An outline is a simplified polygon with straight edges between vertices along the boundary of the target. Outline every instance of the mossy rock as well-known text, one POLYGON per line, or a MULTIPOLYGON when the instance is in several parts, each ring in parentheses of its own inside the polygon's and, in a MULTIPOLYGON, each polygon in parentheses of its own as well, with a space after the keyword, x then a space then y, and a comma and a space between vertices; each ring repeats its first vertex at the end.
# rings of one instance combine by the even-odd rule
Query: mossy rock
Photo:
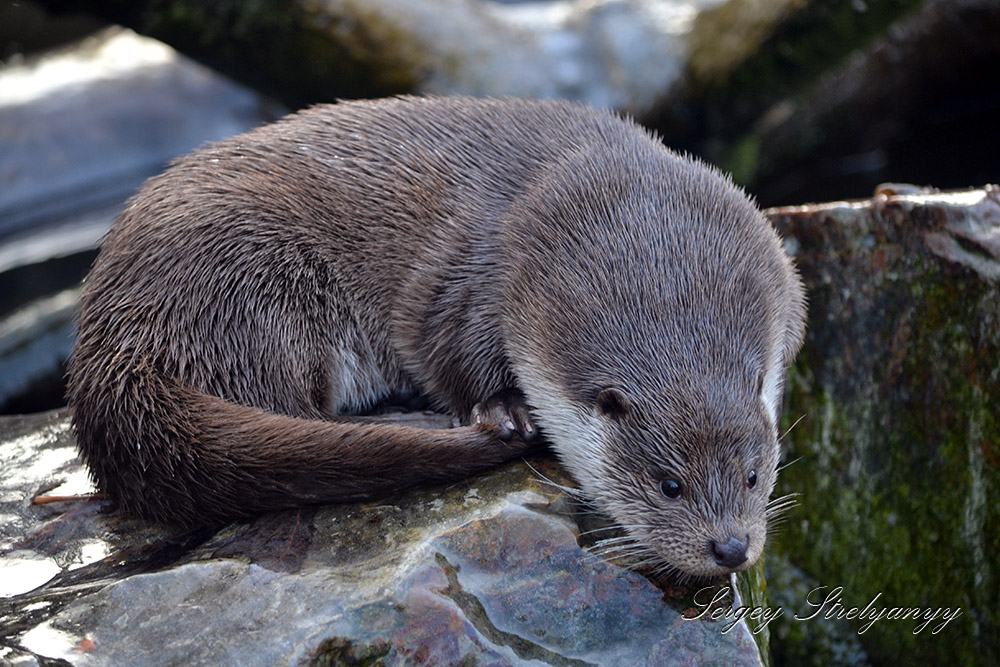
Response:
MULTIPOLYGON (((912 620, 880 619, 859 637, 873 661, 985 664, 1000 661, 1000 591, 996 554, 1000 548, 1000 508, 988 499, 1000 497, 1000 276, 1000 189, 957 194, 895 195, 889 190, 870 201, 772 210, 770 216, 791 242, 810 294, 810 326, 806 344, 789 379, 786 421, 802 419, 786 439, 788 460, 800 459, 781 473, 779 493, 803 492, 802 501, 777 543, 781 552, 829 590, 843 586, 842 605, 862 608, 877 597, 876 608, 962 609, 951 622, 912 620)), ((795 611, 804 617, 813 611, 804 599, 795 611)), ((854 620, 851 627, 860 631, 865 622, 854 620)))

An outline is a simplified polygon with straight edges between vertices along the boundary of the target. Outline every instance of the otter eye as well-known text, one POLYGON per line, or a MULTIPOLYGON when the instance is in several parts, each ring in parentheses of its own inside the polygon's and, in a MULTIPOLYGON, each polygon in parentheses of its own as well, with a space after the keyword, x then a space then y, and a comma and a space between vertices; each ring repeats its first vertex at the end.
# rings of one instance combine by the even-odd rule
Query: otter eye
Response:
POLYGON ((676 499, 682 494, 682 487, 680 483, 673 479, 665 479, 660 482, 660 492, 666 497, 670 499, 676 499))
POLYGON ((620 390, 613 388, 606 388, 598 393, 596 400, 596 406, 599 413, 604 416, 614 419, 620 419, 626 415, 630 409, 630 403, 628 398, 620 390))
POLYGON ((746 481, 746 485, 748 489, 752 489, 756 486, 757 480, 757 476, 756 471, 752 470, 748 473, 746 481))

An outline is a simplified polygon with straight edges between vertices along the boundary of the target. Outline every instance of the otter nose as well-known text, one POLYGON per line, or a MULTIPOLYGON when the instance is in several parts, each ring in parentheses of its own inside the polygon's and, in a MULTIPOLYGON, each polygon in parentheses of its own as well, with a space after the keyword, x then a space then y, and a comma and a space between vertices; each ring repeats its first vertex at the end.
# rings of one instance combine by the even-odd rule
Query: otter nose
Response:
POLYGON ((737 567, 744 563, 747 559, 747 551, 748 541, 738 539, 734 536, 730 536, 726 542, 721 542, 711 539, 710 548, 713 556, 715 560, 720 566, 732 569, 737 567))

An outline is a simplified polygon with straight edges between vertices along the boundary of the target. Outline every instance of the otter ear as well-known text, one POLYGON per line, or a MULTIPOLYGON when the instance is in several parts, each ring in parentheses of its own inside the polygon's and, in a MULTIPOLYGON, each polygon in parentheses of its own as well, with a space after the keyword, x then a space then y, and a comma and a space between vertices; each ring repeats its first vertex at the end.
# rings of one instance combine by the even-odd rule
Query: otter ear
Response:
POLYGON ((613 419, 618 420, 627 415, 632 410, 631 403, 626 395, 618 389, 614 388, 605 388, 598 393, 595 401, 597 413, 602 416, 613 419))

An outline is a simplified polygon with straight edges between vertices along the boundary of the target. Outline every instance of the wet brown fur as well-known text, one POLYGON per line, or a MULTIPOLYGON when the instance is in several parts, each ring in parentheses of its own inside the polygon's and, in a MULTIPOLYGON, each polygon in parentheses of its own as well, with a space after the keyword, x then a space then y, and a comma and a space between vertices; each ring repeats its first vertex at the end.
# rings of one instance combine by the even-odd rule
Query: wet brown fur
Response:
POLYGON ((377 497, 416 484, 460 478, 524 452, 521 440, 501 441, 492 428, 467 426, 442 432, 336 421, 338 414, 357 411, 392 392, 416 389, 467 423, 474 405, 507 388, 522 390, 543 433, 594 499, 623 523, 654 526, 642 537, 682 571, 702 571, 658 544, 708 516, 714 531, 737 530, 729 515, 747 509, 725 475, 745 476, 746 459, 770 469, 763 502, 772 489, 777 447, 770 416, 760 414, 760 378, 770 363, 786 367, 801 342, 804 296, 774 233, 746 197, 714 170, 670 152, 641 128, 607 113, 564 102, 402 98, 317 107, 184 156, 142 188, 114 225, 87 280, 78 315, 78 337, 69 372, 69 397, 80 450, 100 489, 141 517, 181 524, 214 524, 272 509, 377 497), (724 486, 693 489, 688 497, 702 509, 682 510, 654 496, 665 473, 724 486), (601 460, 594 473, 580 468, 592 458, 601 460), (588 435, 591 418, 603 426, 588 435))

